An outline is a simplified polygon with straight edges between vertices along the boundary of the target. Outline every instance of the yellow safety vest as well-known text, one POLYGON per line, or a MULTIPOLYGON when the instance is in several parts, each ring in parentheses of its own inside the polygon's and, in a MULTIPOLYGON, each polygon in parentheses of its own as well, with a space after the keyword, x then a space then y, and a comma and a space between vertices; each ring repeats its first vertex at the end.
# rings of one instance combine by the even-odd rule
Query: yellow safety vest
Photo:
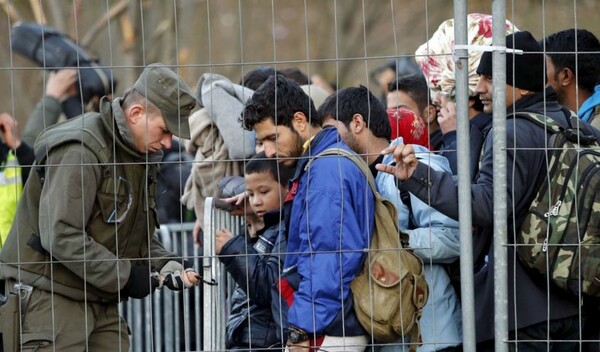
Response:
POLYGON ((16 157, 12 151, 10 151, 5 162, 0 166, 0 249, 8 236, 17 209, 17 205, 22 193, 22 186, 21 168, 20 168, 16 157))

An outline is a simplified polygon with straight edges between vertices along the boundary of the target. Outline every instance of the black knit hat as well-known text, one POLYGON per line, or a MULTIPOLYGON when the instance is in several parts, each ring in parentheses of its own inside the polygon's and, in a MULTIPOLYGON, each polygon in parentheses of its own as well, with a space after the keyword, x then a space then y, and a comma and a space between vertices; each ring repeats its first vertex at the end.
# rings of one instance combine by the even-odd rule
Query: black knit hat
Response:
MULTIPOLYGON (((524 31, 510 34, 506 37, 506 47, 509 49, 522 50, 523 53, 506 52, 506 83, 514 87, 536 92, 543 91, 545 86, 546 76, 544 65, 544 56, 541 48, 536 40, 530 32, 524 31), (514 61, 514 75, 513 72, 513 59, 514 61)), ((492 76, 492 52, 484 52, 481 59, 476 73, 492 76)))

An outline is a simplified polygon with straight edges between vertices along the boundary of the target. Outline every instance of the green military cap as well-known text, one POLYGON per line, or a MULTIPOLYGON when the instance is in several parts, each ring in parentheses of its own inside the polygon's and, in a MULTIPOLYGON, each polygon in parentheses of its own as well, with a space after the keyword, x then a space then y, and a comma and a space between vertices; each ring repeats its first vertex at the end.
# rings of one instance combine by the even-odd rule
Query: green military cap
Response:
POLYGON ((189 115, 196 105, 196 99, 192 91, 182 78, 178 76, 175 72, 164 65, 159 63, 155 63, 147 66, 133 86, 133 89, 140 93, 149 101, 159 108, 164 118, 167 129, 173 134, 182 138, 190 139, 190 130, 188 120, 189 115))

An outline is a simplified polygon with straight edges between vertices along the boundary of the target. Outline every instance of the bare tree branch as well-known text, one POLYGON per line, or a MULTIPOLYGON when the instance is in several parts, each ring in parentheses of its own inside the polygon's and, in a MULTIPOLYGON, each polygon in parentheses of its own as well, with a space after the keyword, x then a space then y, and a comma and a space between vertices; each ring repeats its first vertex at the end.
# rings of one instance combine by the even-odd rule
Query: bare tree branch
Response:
POLYGON ((83 37, 80 43, 82 47, 88 47, 98 34, 102 30, 106 28, 106 23, 112 18, 120 15, 127 9, 127 5, 130 0, 122 0, 114 6, 100 18, 95 22, 83 37))
MULTIPOLYGON (((123 53, 122 57, 124 66, 134 67, 138 67, 142 65, 142 45, 141 40, 136 39, 142 37, 141 33, 143 29, 141 23, 141 5, 140 1, 132 1, 127 4, 126 13, 119 17, 119 21, 121 28, 123 53)), ((137 68, 124 71, 124 77, 123 81, 128 82, 134 82, 137 76, 141 73, 141 69, 137 68)))
POLYGON ((45 23, 47 23, 45 15, 40 2, 36 0, 30 0, 30 5, 32 9, 34 17, 37 23, 47 24, 45 23))
POLYGON ((9 16, 10 20, 11 23, 15 23, 21 21, 21 17, 18 12, 16 8, 12 4, 7 2, 7 0, 0 0, 0 5, 3 9, 5 13, 9 16))
POLYGON ((46 11, 49 15, 47 18, 49 24, 52 24, 52 26, 59 26, 58 28, 62 30, 66 29, 64 26, 67 24, 66 13, 65 9, 60 5, 63 3, 56 0, 51 1, 47 1, 44 3, 46 8, 48 8, 48 11, 46 11))

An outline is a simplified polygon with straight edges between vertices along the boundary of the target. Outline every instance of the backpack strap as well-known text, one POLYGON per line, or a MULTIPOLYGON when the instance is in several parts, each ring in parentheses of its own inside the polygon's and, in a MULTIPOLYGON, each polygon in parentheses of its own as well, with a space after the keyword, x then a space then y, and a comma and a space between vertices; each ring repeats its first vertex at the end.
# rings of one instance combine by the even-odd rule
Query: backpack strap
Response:
MULTIPOLYGON (((376 201, 379 200, 383 200, 383 198, 378 191, 372 174, 368 166, 364 160, 360 158, 357 154, 352 153, 344 149, 338 148, 330 148, 310 158, 305 167, 304 166, 304 171, 307 171, 314 160, 320 157, 327 156, 341 156, 345 157, 354 162, 356 166, 360 169, 363 174, 367 179, 376 201)), ((399 232, 400 240, 402 247, 407 248, 409 247, 409 242, 408 235, 402 231, 399 232)))
POLYGON ((412 205, 410 195, 408 191, 402 188, 397 184, 397 187, 400 193, 400 197, 403 204, 407 206, 408 210, 408 224, 409 230, 415 229, 417 228, 413 218, 412 205))
POLYGON ((541 127, 546 129, 549 132, 555 134, 559 133, 566 128, 555 121, 555 120, 544 115, 534 112, 517 112, 508 115, 506 119, 513 118, 520 118, 528 120, 541 127))
MULTIPOLYGON (((360 169, 367 179, 375 197, 382 197, 377 190, 372 174, 368 166, 359 156, 340 148, 332 148, 324 151, 311 158, 305 167, 305 171, 307 170, 314 159, 323 156, 333 155, 346 157, 353 161, 360 169)), ((409 192, 399 188, 401 200, 408 208, 409 229, 412 229, 416 228, 412 215, 412 205, 409 192)))
POLYGON ((422 340, 420 332, 420 322, 417 320, 409 333, 410 344, 409 348, 409 352, 416 352, 418 346, 422 345, 422 340))
POLYGON ((598 139, 587 124, 579 120, 577 116, 571 111, 563 107, 563 112, 566 117, 568 125, 564 126, 551 118, 539 113, 526 111, 513 113, 508 115, 507 118, 521 118, 526 119, 545 129, 552 134, 557 134, 562 132, 567 140, 584 145, 589 145, 598 141, 598 139))
POLYGON ((330 148, 318 154, 310 159, 304 167, 304 171, 307 171, 310 167, 313 161, 317 158, 325 156, 342 156, 347 158, 354 162, 364 175, 367 179, 371 189, 376 198, 381 197, 377 189, 375 184, 374 179, 366 163, 359 156, 348 151, 340 148, 330 148))

